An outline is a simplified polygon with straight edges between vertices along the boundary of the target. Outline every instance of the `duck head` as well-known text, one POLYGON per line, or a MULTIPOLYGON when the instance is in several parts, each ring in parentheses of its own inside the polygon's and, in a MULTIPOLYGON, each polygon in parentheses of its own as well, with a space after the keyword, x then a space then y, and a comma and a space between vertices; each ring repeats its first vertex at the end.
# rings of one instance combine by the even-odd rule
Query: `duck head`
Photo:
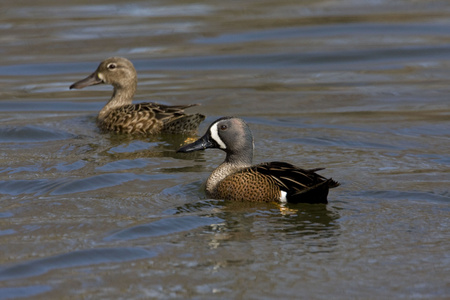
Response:
POLYGON ((128 59, 120 57, 112 57, 101 62, 96 71, 84 79, 76 82, 70 86, 70 89, 81 89, 85 87, 100 84, 108 84, 112 85, 116 89, 129 89, 134 91, 136 89, 137 81, 137 76, 136 71, 132 63, 128 59))
POLYGON ((253 136, 247 124, 241 119, 233 117, 223 117, 212 123, 205 134, 201 138, 194 142, 180 148, 177 152, 182 153, 186 153, 200 150, 204 150, 208 148, 217 148, 227 152, 226 162, 251 164, 253 156, 253 136))

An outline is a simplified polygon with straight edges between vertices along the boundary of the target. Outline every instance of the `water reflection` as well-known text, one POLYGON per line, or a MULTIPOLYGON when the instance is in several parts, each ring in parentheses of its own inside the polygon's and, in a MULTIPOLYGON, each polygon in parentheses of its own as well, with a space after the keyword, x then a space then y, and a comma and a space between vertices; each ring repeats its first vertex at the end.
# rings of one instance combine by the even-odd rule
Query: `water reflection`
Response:
POLYGON ((181 216, 182 217, 175 217, 165 218, 148 223, 134 226, 120 230, 112 234, 105 238, 106 241, 117 240, 128 240, 153 237, 173 234, 186 231, 190 231, 203 226, 220 223, 223 221, 216 217, 181 216))
POLYGON ((176 150, 183 145, 199 137, 193 134, 164 134, 153 136, 133 136, 121 134, 107 133, 103 135, 109 143, 108 147, 104 148, 99 154, 107 156, 113 159, 133 159, 149 157, 167 157, 181 159, 192 159, 202 156, 200 155, 183 156, 176 153, 176 150))
POLYGON ((322 251, 329 252, 336 244, 336 238, 339 234, 340 229, 338 224, 339 214, 337 210, 325 204, 314 205, 310 204, 291 204, 284 206, 274 203, 235 202, 216 200, 204 200, 183 205, 174 209, 171 213, 184 215, 194 213, 200 215, 222 220, 209 226, 207 231, 211 234, 210 244, 218 248, 221 244, 233 241, 249 241, 264 238, 288 242, 299 238, 307 245, 314 245, 322 251))

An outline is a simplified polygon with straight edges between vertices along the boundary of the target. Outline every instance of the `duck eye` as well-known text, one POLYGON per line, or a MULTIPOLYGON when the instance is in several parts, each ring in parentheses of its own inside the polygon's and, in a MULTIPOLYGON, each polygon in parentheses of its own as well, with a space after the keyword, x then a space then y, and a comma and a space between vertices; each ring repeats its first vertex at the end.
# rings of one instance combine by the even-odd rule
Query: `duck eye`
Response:
POLYGON ((224 131, 228 129, 228 126, 226 125, 221 125, 220 128, 220 130, 224 131))
POLYGON ((107 65, 107 68, 111 70, 115 69, 117 67, 115 63, 111 63, 107 65))

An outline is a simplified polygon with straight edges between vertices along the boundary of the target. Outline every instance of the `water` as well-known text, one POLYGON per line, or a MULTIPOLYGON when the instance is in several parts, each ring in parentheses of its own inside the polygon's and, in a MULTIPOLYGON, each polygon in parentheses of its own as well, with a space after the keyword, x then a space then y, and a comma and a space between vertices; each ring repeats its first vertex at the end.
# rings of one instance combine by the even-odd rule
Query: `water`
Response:
POLYGON ((146 299, 150 298, 245 299, 301 298, 308 299, 377 299, 398 298, 441 299, 450 297, 449 187, 450 177, 450 104, 447 93, 450 76, 450 4, 446 1, 269 1, 139 2, 101 1, 93 6, 77 0, 67 4, 48 1, 6 1, 0 11, 0 146, 0 299, 28 298, 43 299, 146 299), (192 136, 166 136, 134 138, 99 133, 94 118, 111 94, 111 87, 98 86, 72 92, 67 87, 91 73, 104 58, 115 55, 132 59, 140 76, 136 101, 149 100, 167 104, 201 103, 192 109, 208 116, 198 131, 200 136, 217 117, 231 114, 246 119, 255 135, 255 162, 283 160, 308 168, 327 167, 320 173, 343 184, 330 192, 328 205, 239 204, 207 199, 201 186, 211 172, 223 159, 223 152, 215 150, 183 155, 174 151, 192 136))

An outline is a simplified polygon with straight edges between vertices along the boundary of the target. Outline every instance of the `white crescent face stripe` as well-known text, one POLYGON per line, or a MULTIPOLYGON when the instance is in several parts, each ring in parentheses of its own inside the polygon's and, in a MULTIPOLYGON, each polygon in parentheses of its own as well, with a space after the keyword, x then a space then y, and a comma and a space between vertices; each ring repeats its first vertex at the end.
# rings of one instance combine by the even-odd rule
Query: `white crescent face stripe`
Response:
POLYGON ((217 123, 216 123, 212 125, 210 129, 210 132, 212 139, 216 141, 221 149, 226 149, 226 145, 225 144, 221 139, 218 133, 218 130, 217 123))

